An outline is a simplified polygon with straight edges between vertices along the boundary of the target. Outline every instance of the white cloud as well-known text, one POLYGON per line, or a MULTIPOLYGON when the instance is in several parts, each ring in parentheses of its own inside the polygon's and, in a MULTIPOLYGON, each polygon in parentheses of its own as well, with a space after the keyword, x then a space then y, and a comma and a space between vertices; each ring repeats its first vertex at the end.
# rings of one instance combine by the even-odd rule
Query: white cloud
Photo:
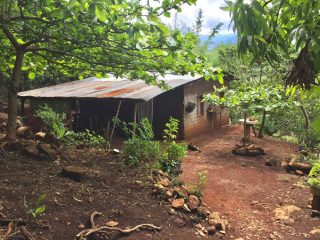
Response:
MULTIPOLYGON (((232 29, 228 30, 230 22, 230 17, 229 12, 225 11, 219 8, 226 5, 224 0, 198 0, 196 4, 191 6, 187 5, 182 5, 182 12, 178 14, 178 20, 184 22, 187 26, 191 27, 195 22, 199 9, 202 9, 204 18, 203 24, 203 28, 201 34, 209 34, 214 26, 216 26, 220 21, 224 24, 221 28, 220 33, 231 33, 232 29)), ((173 24, 174 18, 174 12, 170 18, 163 18, 163 21, 167 24, 173 24)))

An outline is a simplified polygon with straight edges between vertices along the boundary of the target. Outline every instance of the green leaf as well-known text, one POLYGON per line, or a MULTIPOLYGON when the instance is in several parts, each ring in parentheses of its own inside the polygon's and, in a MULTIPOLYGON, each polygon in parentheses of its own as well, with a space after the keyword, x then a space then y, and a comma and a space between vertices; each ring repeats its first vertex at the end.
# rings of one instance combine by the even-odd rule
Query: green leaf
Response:
POLYGON ((106 12, 104 8, 99 4, 98 4, 96 5, 95 6, 95 13, 97 18, 102 22, 106 22, 106 12))
POLYGON ((28 77, 30 80, 34 80, 36 75, 35 72, 29 72, 28 77))

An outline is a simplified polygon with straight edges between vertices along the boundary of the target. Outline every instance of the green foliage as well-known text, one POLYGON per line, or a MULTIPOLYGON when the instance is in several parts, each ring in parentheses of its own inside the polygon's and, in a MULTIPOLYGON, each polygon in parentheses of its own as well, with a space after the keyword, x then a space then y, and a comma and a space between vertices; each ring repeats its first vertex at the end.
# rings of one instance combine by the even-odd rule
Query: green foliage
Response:
POLYGON ((149 165, 150 163, 156 165, 162 160, 162 152, 161 145, 159 141, 149 140, 142 139, 138 137, 134 137, 132 138, 127 140, 123 143, 122 150, 122 158, 127 165, 132 167, 143 166, 142 164, 147 164, 149 165))
POLYGON ((202 198, 205 185, 207 181, 207 172, 205 171, 200 171, 198 172, 197 173, 197 181, 192 185, 191 190, 191 194, 195 195, 200 198, 202 198))
POLYGON ((118 119, 114 118, 113 121, 126 133, 129 138, 128 140, 124 141, 122 148, 122 158, 127 165, 134 167, 140 166, 142 164, 152 164, 157 165, 161 161, 162 157, 162 151, 160 142, 154 140, 154 135, 151 123, 147 118, 143 118, 140 124, 131 122, 127 123, 118 119))
POLYGON ((35 219, 43 213, 45 212, 46 208, 46 207, 43 203, 46 197, 46 194, 41 194, 36 201, 34 205, 35 206, 30 206, 27 201, 26 197, 24 195, 23 204, 26 210, 26 213, 32 215, 33 218, 35 219))
POLYGON ((288 84, 299 85, 308 89, 310 88, 310 84, 316 82, 316 76, 320 70, 320 42, 318 37, 320 32, 317 27, 320 20, 320 1, 307 1, 303 0, 289 1, 277 0, 269 1, 257 0, 247 1, 239 0, 233 1, 227 0, 227 5, 224 9, 231 12, 234 29, 237 33, 238 37, 238 52, 243 59, 253 62, 259 62, 263 59, 274 65, 281 62, 281 58, 279 58, 279 53, 284 53, 287 59, 296 58, 291 69, 286 77, 288 84), (295 56, 290 55, 291 50, 295 56))
POLYGON ((320 164, 319 162, 315 164, 314 164, 309 174, 308 178, 308 182, 310 186, 320 189, 320 164))
POLYGON ((176 175, 180 173, 180 169, 182 158, 186 155, 187 151, 187 145, 186 145, 182 143, 170 142, 162 159, 162 169, 172 175, 176 175))
POLYGON ((62 140, 65 145, 82 145, 85 147, 89 147, 100 148, 104 149, 108 147, 108 143, 105 138, 101 137, 103 136, 97 134, 93 131, 86 129, 86 130, 81 132, 67 131, 62 140))
POLYGON ((36 116, 40 118, 42 122, 46 129, 53 132, 57 137, 59 139, 63 138, 67 130, 64 126, 65 116, 64 114, 60 114, 56 113, 53 109, 46 104, 45 105, 38 107, 40 108, 36 110, 36 116))
POLYGON ((170 117, 169 122, 165 124, 166 129, 164 131, 164 135, 163 137, 165 141, 170 142, 174 141, 177 137, 178 132, 179 128, 179 120, 174 118, 170 117))

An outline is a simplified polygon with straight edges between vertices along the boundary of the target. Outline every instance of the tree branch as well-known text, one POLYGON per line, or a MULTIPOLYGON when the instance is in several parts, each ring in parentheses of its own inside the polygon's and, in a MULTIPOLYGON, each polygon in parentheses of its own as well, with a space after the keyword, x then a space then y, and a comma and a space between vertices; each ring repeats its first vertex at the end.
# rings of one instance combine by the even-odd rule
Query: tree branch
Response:
POLYGON ((14 36, 11 32, 6 26, 0 25, 0 27, 13 46, 14 46, 16 50, 20 49, 21 46, 20 45, 17 41, 14 36))

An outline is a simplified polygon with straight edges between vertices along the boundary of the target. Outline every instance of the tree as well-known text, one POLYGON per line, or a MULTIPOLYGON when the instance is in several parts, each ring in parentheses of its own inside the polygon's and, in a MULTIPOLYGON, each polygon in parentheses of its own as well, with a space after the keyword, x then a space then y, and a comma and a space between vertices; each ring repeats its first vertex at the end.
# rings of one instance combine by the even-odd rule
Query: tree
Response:
POLYGON ((72 77, 81 79, 86 76, 95 75, 99 77, 106 76, 106 73, 111 73, 117 76, 125 76, 131 79, 144 79, 147 83, 156 84, 157 75, 163 75, 168 71, 179 74, 194 73, 203 74, 207 76, 211 74, 203 58, 197 56, 194 52, 194 45, 196 38, 190 34, 181 35, 180 31, 170 31, 159 19, 160 15, 170 16, 169 11, 173 9, 181 11, 180 5, 184 3, 193 4, 195 0, 162 1, 156 6, 149 1, 143 5, 140 1, 118 0, 107 0, 103 1, 87 0, 36 0, 32 1, 4 0, 0 4, 0 54, 1 64, 0 69, 9 81, 8 103, 9 107, 7 130, 7 139, 14 139, 16 134, 17 100, 17 93, 19 89, 19 84, 23 71, 31 80, 38 76, 44 75, 50 70, 59 75, 72 77))
POLYGON ((195 25, 193 26, 195 34, 198 36, 199 36, 202 30, 203 24, 203 18, 204 18, 202 9, 199 9, 198 13, 196 18, 195 25))
POLYGON ((238 51, 243 59, 250 58, 251 62, 260 62, 263 58, 272 64, 279 63, 281 59, 278 54, 284 52, 288 58, 293 58, 292 66, 285 77, 287 85, 296 86, 300 86, 309 90, 312 84, 318 83, 317 77, 320 70, 320 30, 319 26, 320 20, 320 1, 314 0, 253 0, 249 1, 239 0, 233 1, 226 1, 227 5, 224 9, 230 11, 234 28, 238 36, 238 51), (293 50, 293 57, 291 54, 293 50))

